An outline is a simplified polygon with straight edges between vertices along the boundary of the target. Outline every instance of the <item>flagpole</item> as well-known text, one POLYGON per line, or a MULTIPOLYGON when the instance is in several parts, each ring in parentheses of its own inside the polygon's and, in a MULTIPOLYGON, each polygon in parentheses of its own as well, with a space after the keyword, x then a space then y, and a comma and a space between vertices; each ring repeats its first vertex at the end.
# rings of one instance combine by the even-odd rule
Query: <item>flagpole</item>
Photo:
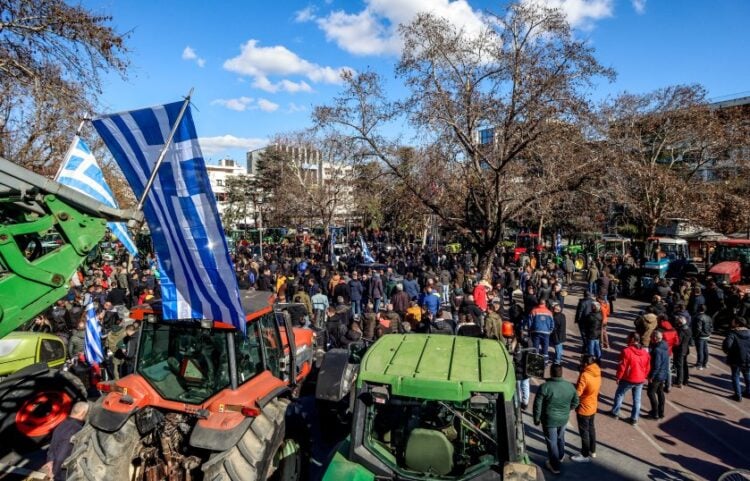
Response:
POLYGON ((147 196, 154 182, 159 169, 166 155, 167 151, 171 144, 182 119, 188 107, 194 88, 191 88, 183 104, 166 142, 160 153, 154 166, 154 168, 136 207, 136 210, 141 210, 145 202, 147 196))
POLYGON ((76 131, 69 147, 62 161, 59 166, 56 174, 53 180, 57 181, 65 165, 67 160, 72 153, 73 150, 77 144, 77 140, 85 124, 89 119, 84 117, 80 123, 76 131))

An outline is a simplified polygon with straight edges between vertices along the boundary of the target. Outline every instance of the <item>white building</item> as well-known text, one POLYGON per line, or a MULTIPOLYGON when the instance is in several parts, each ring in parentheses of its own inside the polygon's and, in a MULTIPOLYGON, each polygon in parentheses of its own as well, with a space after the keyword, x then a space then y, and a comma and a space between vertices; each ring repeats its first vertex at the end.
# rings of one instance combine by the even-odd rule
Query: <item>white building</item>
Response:
POLYGON ((239 165, 232 159, 220 159, 219 165, 206 165, 209 179, 211 186, 217 200, 217 204, 220 215, 226 207, 226 184, 229 177, 246 175, 246 170, 243 166, 239 165))

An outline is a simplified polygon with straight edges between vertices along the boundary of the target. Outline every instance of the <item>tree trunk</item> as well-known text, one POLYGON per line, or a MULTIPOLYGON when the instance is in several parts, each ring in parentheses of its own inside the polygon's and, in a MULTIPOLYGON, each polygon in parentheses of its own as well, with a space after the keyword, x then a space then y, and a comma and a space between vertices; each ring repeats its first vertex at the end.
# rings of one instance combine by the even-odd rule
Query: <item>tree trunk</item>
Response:
POLYGON ((478 251, 478 259, 479 269, 482 275, 482 279, 486 279, 488 282, 492 283, 492 271, 494 260, 496 256, 496 251, 494 247, 486 251, 478 251))

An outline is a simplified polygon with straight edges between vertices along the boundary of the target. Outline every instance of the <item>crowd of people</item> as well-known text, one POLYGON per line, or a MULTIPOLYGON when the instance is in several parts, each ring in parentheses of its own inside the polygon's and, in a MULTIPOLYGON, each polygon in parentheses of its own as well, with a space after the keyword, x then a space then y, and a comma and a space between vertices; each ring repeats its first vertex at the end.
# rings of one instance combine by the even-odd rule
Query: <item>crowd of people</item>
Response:
MULTIPOLYGON (((421 246, 407 238, 387 238, 371 233, 365 237, 373 249, 374 262, 365 263, 358 235, 348 236, 349 255, 330 264, 329 246, 304 236, 265 246, 261 257, 255 245, 240 239, 233 255, 239 288, 273 292, 277 300, 302 306, 293 320, 297 325, 325 332, 328 347, 342 347, 364 340, 372 341, 387 333, 427 333, 492 338, 507 343, 515 361, 520 405, 525 411, 530 402, 530 381, 523 365, 530 352, 539 352, 550 366, 550 378, 537 390, 532 419, 543 427, 549 455, 547 469, 554 473, 560 472, 565 443, 564 434, 569 412, 575 409, 582 441, 581 454, 572 457, 573 461, 588 462, 596 456, 595 416, 603 372, 600 367, 603 352, 612 348, 607 331, 608 318, 613 314, 619 290, 617 275, 620 265, 597 258, 591 260, 584 277, 575 282, 573 260, 566 256, 559 262, 530 253, 515 259, 501 248, 491 266, 480 271, 469 256, 421 246), (574 286, 582 291, 573 320, 579 334, 577 339, 569 335, 564 302, 574 286), (580 359, 580 371, 576 385, 564 381, 561 368, 567 350, 569 359, 580 359), (510 321, 513 330, 503 329, 503 321, 510 321)), ((642 391, 646 389, 651 408, 647 416, 656 420, 664 417, 665 393, 689 384, 691 369, 704 369, 708 364, 707 343, 715 335, 713 321, 717 313, 732 308, 731 326, 723 344, 732 373, 737 402, 750 395, 750 333, 745 316, 750 315, 750 296, 737 296, 710 281, 704 286, 696 279, 685 279, 675 284, 659 283, 651 302, 636 319, 613 376, 618 383, 611 415, 620 418, 624 397, 632 392, 633 404, 629 419, 633 425, 639 422, 642 391), (693 368, 687 361, 692 345, 697 355, 693 368)), ((110 257, 80 270, 71 280, 68 295, 31 323, 31 329, 53 332, 68 339, 68 354, 74 362, 84 363, 86 306, 93 305, 101 325, 105 358, 102 375, 115 379, 133 371, 139 324, 128 317, 129 308, 160 298, 158 272, 154 255, 131 259, 118 247, 110 257)))

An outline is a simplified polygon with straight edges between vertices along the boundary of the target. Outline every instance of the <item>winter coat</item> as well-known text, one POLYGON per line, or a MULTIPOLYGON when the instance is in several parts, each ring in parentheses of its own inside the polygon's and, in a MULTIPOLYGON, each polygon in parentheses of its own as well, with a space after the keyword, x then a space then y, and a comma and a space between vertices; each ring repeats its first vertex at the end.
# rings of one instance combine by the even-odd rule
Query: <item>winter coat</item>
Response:
POLYGON ((345 303, 351 303, 351 295, 350 290, 348 284, 344 282, 340 282, 334 287, 333 292, 333 298, 335 301, 338 297, 342 297, 345 303))
POLYGON ((540 305, 531 310, 530 317, 529 333, 546 334, 551 334, 554 330, 555 326, 553 316, 551 312, 546 306, 540 305))
POLYGON ((603 295, 609 295, 609 288, 611 281, 610 277, 606 274, 602 273, 597 280, 597 284, 598 292, 603 295))
POLYGON ((678 344, 679 340, 677 331, 672 327, 671 323, 667 320, 663 320, 659 325, 659 329, 663 332, 663 338, 664 342, 666 342, 668 350, 668 355, 671 357, 673 353, 673 348, 678 344))
POLYGON ((409 306, 409 296, 406 292, 402 291, 396 291, 391 298, 391 302, 393 306, 394 311, 401 314, 405 313, 409 306))
POLYGON ((648 351, 636 345, 629 345, 620 353, 620 359, 616 375, 616 380, 636 384, 640 384, 646 382, 650 371, 650 355, 648 351))
POLYGON ((576 311, 575 319, 575 323, 579 323, 583 317, 587 316, 592 310, 592 306, 594 301, 590 298, 582 298, 578 303, 576 311))
POLYGON ((649 381, 664 382, 668 379, 669 373, 669 348, 666 342, 663 340, 652 346, 650 350, 651 360, 651 370, 649 376, 649 381))
POLYGON ((731 366, 739 366, 745 368, 750 367, 750 330, 746 328, 739 328, 731 331, 727 336, 722 346, 723 351, 727 354, 727 363, 731 366))
POLYGON ((409 297, 409 299, 413 299, 418 297, 420 289, 417 280, 413 279, 412 280, 404 279, 403 284, 403 288, 406 293, 409 297))
POLYGON ((594 266, 592 266, 591 268, 590 266, 588 273, 587 280, 589 283, 596 282, 599 278, 599 273, 598 269, 594 266))
POLYGON ((589 416, 596 414, 598 407, 598 397, 601 385, 601 370, 598 364, 594 363, 586 366, 579 376, 576 386, 576 392, 579 397, 580 403, 576 411, 578 415, 589 416))
POLYGON ((582 335, 591 340, 598 340, 601 336, 603 321, 602 313, 600 312, 592 312, 583 318, 579 323, 582 335))
POLYGON ((74 358, 78 353, 84 352, 85 348, 85 329, 74 329, 70 337, 68 344, 68 354, 69 358, 74 358))
POLYGON ((477 306, 484 312, 486 312, 488 308, 487 290, 483 284, 477 284, 473 291, 474 300, 477 306))
POLYGON ((438 313, 440 306, 440 297, 434 292, 429 294, 423 293, 420 300, 420 306, 426 308, 431 314, 435 315, 438 313))
POLYGON ((350 293, 350 297, 352 302, 358 302, 362 300, 362 296, 363 294, 364 288, 361 282, 353 279, 348 282, 350 293))
POLYGON ((571 410, 575 409, 579 406, 580 402, 576 389, 573 384, 561 378, 551 378, 542 384, 536 394, 534 401, 533 417, 535 423, 540 423, 546 428, 551 428, 562 427, 566 425, 569 419, 569 414, 571 410))
POLYGON ((673 351, 675 356, 681 356, 685 357, 689 355, 689 348, 692 335, 691 330, 687 324, 677 329, 678 341, 677 349, 673 351))
POLYGON ((373 300, 383 298, 384 293, 384 289, 383 285, 382 280, 379 275, 375 275, 370 279, 369 294, 369 298, 373 300))
POLYGON ((303 291, 298 291, 293 297, 293 302, 300 303, 304 305, 309 317, 313 314, 313 307, 312 302, 310 297, 307 293, 303 291))
POLYGON ((642 343, 644 347, 649 347, 653 332, 657 327, 658 320, 656 315, 652 313, 645 313, 637 318, 635 321, 636 332, 641 336, 642 343))
POLYGON ((563 312, 553 314, 554 325, 554 329, 553 333, 551 337, 551 344, 554 345, 561 344, 566 342, 566 318, 563 312))
POLYGON ((704 313, 698 315, 695 319, 693 323, 693 334, 695 338, 699 338, 706 339, 710 337, 712 333, 713 329, 713 319, 709 316, 704 313))

